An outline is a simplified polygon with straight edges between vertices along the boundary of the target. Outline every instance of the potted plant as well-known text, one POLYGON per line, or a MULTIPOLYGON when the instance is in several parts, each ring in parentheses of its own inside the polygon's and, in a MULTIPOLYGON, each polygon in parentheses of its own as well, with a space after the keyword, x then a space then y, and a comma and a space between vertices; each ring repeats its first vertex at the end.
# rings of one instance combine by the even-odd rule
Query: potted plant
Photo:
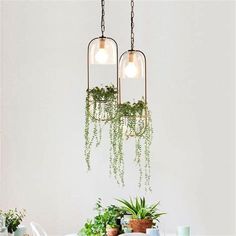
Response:
POLYGON ((159 213, 157 208, 159 204, 159 201, 155 204, 149 205, 146 204, 146 201, 144 197, 142 198, 138 198, 138 197, 133 200, 130 197, 130 201, 129 201, 122 199, 118 199, 116 200, 123 204, 122 205, 124 210, 129 213, 132 214, 132 218, 129 222, 130 229, 131 227, 133 231, 133 232, 137 232, 146 233, 146 229, 152 227, 153 225, 153 221, 156 220, 159 222, 159 217, 166 213, 159 213))
POLYGON ((104 216, 105 214, 107 218, 106 227, 106 232, 107 236, 117 236, 119 234, 121 227, 121 217, 122 217, 124 213, 122 209, 114 205, 110 205, 105 209, 104 216))
POLYGON ((6 212, 2 212, 4 211, 0 210, 0 215, 3 215, 5 218, 5 224, 8 230, 8 234, 10 235, 14 233, 17 229, 17 228, 20 224, 25 216, 25 210, 19 211, 15 208, 16 209, 11 209, 6 212))
POLYGON ((111 205, 107 207, 103 207, 101 203, 101 199, 98 199, 97 203, 96 204, 95 209, 97 212, 97 214, 93 219, 86 222, 80 233, 83 236, 91 236, 95 235, 100 236, 105 236, 106 234, 109 236, 117 236, 120 230, 119 221, 118 219, 123 216, 123 211, 121 208, 114 205, 111 205))

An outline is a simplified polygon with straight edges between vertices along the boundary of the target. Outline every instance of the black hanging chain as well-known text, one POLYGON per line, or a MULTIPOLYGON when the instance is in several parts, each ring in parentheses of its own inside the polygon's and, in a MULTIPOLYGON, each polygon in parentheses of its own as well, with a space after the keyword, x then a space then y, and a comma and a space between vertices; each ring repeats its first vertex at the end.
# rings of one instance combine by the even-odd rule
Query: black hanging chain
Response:
POLYGON ((134 48, 134 0, 131 0, 131 50, 135 49, 134 48))
POLYGON ((105 0, 101 0, 101 10, 102 8, 101 17, 101 29, 102 37, 104 37, 105 27, 105 0))

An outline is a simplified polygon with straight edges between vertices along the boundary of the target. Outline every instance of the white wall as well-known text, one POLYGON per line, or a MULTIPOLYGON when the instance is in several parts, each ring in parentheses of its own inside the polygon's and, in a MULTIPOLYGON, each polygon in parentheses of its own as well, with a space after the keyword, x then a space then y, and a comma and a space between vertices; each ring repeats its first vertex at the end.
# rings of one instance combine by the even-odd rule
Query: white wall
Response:
MULTIPOLYGON (((94 155, 92 173, 86 173, 83 157, 84 140, 83 136, 84 118, 84 104, 86 84, 86 47, 89 40, 99 34, 99 1, 2 1, 2 133, 2 143, 0 208, 18 207, 27 209, 28 213, 25 223, 34 220, 40 222, 50 234, 57 235, 77 231, 88 217, 92 215, 94 203, 98 197, 102 197, 105 203, 112 203, 114 198, 145 194, 136 187, 135 168, 132 164, 133 152, 130 147, 132 141, 126 144, 127 175, 125 188, 118 187, 108 175, 107 151, 108 137, 94 155)), ((150 201, 161 200, 161 209, 169 213, 162 219, 162 225, 167 233, 174 233, 177 225, 190 224, 195 235, 235 235, 235 202, 234 111, 234 51, 235 47, 234 28, 234 1, 138 1, 136 5, 135 24, 136 46, 146 52, 148 60, 149 88, 149 97, 155 132, 154 142, 152 148, 152 177, 153 193, 146 196, 150 201)), ((121 53, 129 47, 129 3, 125 1, 107 1, 106 32, 118 41, 121 53)))

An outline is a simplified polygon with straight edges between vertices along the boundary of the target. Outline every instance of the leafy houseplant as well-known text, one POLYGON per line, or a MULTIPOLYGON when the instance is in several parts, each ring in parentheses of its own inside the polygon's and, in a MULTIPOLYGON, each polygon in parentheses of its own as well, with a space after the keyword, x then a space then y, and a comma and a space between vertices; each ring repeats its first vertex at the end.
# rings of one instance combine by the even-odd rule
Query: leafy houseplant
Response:
POLYGON ((111 205, 107 207, 103 207, 101 204, 101 199, 98 199, 95 210, 97 211, 97 214, 93 219, 86 222, 80 233, 83 236, 95 236, 93 235, 100 236, 108 235, 111 236, 116 236, 119 232, 119 226, 117 223, 117 218, 122 217, 123 211, 122 209, 114 205, 111 205))
POLYGON ((151 116, 150 112, 144 100, 140 100, 137 102, 132 103, 128 102, 118 105, 117 114, 115 118, 111 121, 110 128, 110 138, 111 142, 110 155, 110 170, 113 174, 118 183, 124 185, 124 161, 123 144, 124 140, 134 136, 135 142, 135 158, 134 160, 139 170, 139 188, 144 181, 145 190, 151 190, 150 185, 150 148, 152 141, 152 135, 153 133, 151 116))
POLYGON ((88 170, 90 170, 90 164, 91 148, 95 142, 96 147, 100 145, 102 137, 102 128, 101 126, 102 122, 107 122, 111 120, 115 117, 117 108, 117 89, 112 85, 109 86, 101 87, 102 88, 97 87, 87 90, 86 104, 85 115, 85 128, 84 132, 85 142, 85 149, 84 153, 87 166, 88 170))
POLYGON ((4 213, 1 209, 0 211, 0 215, 3 215, 5 217, 6 221, 6 226, 8 230, 8 233, 12 234, 13 233, 17 230, 17 228, 20 224, 25 216, 25 210, 19 211, 15 208, 16 209, 10 209, 9 211, 5 212, 4 213))
POLYGON ((132 227, 133 232, 140 232, 145 233, 147 228, 151 228, 153 225, 153 221, 155 220, 159 222, 159 217, 166 213, 159 213, 157 208, 159 204, 159 201, 155 204, 149 205, 146 204, 146 201, 144 197, 142 198, 135 198, 133 201, 130 197, 130 201, 129 201, 122 199, 118 199, 116 200, 123 204, 122 205, 124 210, 129 213, 132 214, 132 218, 129 222, 130 226, 131 229, 132 227))

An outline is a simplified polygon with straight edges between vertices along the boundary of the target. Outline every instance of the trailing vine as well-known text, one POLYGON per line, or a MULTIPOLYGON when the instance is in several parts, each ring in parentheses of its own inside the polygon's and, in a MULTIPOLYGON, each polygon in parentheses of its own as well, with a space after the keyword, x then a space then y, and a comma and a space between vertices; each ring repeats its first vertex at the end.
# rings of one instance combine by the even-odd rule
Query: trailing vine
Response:
POLYGON ((123 143, 123 121, 119 115, 119 110, 118 113, 115 119, 111 121, 110 126, 110 140, 111 144, 110 149, 110 173, 113 174, 119 185, 120 183, 123 187, 124 185, 124 162, 123 143))
POLYGON ((124 158, 123 145, 125 140, 134 137, 135 141, 135 156, 134 160, 139 172, 139 187, 145 185, 145 191, 151 191, 150 184, 150 148, 152 141, 152 133, 153 135, 151 115, 146 103, 142 100, 132 103, 128 102, 117 105, 117 89, 112 85, 99 88, 98 86, 87 91, 85 115, 86 116, 84 133, 85 139, 85 160, 89 171, 91 167, 90 160, 92 147, 94 146, 98 147, 100 145, 102 137, 102 124, 105 124, 109 122, 109 136, 110 140, 109 159, 109 173, 114 176, 118 184, 124 186, 124 158))
POLYGON ((114 118, 116 114, 117 104, 117 90, 113 84, 109 86, 101 87, 102 88, 97 87, 87 90, 86 102, 85 111, 85 127, 84 131, 85 145, 84 155, 88 170, 92 169, 91 168, 90 160, 91 156, 91 150, 94 144, 97 148, 100 144, 102 139, 102 122, 106 123, 110 120, 114 118))
POLYGON ((118 105, 117 115, 115 119, 111 121, 110 128, 110 138, 111 142, 110 153, 110 171, 114 176, 118 183, 124 185, 124 162, 123 143, 125 139, 129 139, 131 137, 135 137, 135 157, 134 161, 138 167, 139 175, 139 186, 140 188, 144 183, 145 191, 151 191, 150 184, 150 148, 152 141, 152 137, 153 133, 152 126, 151 115, 146 103, 142 99, 137 102, 132 104, 128 102, 118 105))

